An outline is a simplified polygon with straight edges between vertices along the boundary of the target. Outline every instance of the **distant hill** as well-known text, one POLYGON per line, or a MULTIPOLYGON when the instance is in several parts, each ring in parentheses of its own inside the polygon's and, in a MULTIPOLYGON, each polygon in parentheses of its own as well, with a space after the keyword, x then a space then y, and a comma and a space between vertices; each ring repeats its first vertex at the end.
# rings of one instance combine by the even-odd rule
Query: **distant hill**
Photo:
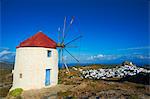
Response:
POLYGON ((0 69, 13 69, 14 68, 14 64, 13 63, 1 62, 0 63, 0 69))
POLYGON ((149 69, 150 71, 150 65, 143 65, 143 68, 149 69))

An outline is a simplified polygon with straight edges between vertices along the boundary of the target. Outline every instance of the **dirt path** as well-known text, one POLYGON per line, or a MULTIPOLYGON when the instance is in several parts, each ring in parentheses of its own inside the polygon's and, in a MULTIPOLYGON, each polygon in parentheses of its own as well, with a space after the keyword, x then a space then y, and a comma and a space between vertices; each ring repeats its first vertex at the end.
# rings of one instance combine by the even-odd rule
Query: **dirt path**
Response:
POLYGON ((66 92, 68 90, 73 88, 75 86, 73 85, 63 85, 62 84, 49 88, 45 88, 36 90, 32 90, 24 91, 22 94, 22 98, 25 99, 57 99, 57 93, 60 92, 66 92))

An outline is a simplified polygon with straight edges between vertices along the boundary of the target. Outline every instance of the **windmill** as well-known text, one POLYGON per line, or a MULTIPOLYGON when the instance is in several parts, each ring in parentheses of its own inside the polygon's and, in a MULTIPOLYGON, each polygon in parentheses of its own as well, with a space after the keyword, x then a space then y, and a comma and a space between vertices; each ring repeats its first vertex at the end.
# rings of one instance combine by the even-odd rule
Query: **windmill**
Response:
POLYGON ((67 70, 69 74, 70 72, 66 63, 64 59, 64 51, 68 53, 75 61, 79 62, 79 60, 75 57, 68 51, 67 47, 71 47, 74 48, 77 46, 69 46, 69 45, 82 37, 81 35, 78 36, 74 38, 68 42, 64 42, 66 41, 66 37, 68 32, 74 21, 74 16, 73 16, 70 21, 68 26, 66 23, 67 19, 65 16, 64 21, 64 22, 62 30, 60 29, 62 28, 58 28, 58 39, 57 48, 60 48, 58 49, 59 57, 59 64, 61 60, 62 64, 62 67, 65 67, 67 70))

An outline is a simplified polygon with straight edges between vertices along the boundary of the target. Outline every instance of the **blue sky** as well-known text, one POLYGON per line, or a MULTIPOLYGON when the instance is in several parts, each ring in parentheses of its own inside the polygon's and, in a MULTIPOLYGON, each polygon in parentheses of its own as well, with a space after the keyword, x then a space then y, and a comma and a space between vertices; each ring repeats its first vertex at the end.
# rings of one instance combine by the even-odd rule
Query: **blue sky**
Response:
MULTIPOLYGON (((15 53, 15 49, 18 44, 22 41, 33 35, 38 31, 42 31, 51 38, 57 41, 57 37, 58 33, 57 34, 58 26, 62 28, 64 16, 67 16, 67 22, 69 22, 71 17, 75 15, 75 20, 72 26, 69 31, 65 43, 72 39, 76 36, 82 34, 83 38, 71 44, 81 46, 76 49, 67 49, 82 62, 98 63, 119 63, 124 60, 130 60, 136 63, 140 63, 147 64, 150 60, 150 56, 149 54, 150 48, 148 24, 149 24, 148 20, 149 8, 150 3, 148 3, 148 0, 1 0, 1 26, 0 31, 1 29, 0 38, 1 38, 0 43, 1 48, 0 56, 1 60, 11 60, 15 53)), ((65 53, 67 63, 68 62, 74 62, 67 53, 65 53)))

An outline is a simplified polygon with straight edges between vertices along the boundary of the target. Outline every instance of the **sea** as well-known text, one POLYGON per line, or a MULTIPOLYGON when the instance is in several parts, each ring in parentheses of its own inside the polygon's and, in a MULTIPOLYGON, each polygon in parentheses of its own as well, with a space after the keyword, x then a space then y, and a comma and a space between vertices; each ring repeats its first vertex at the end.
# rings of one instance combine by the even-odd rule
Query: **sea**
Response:
MULTIPOLYGON (((68 67, 77 66, 87 66, 96 64, 100 64, 109 66, 116 65, 121 65, 118 63, 108 63, 110 64, 106 63, 68 63, 67 65, 68 67)), ((150 68, 150 64, 136 63, 138 64, 134 64, 139 67, 143 67, 150 68)), ((58 67, 59 65, 59 68, 64 68, 65 66, 61 63, 59 63, 58 67)))
MULTIPOLYGON (((115 66, 113 65, 119 65, 122 63, 67 63, 68 68, 69 67, 76 66, 87 66, 91 65, 98 64, 109 66, 113 66, 111 65, 115 66)), ((15 63, 5 62, 0 62, 0 68, 6 67, 5 68, 7 67, 8 68, 13 68, 14 64, 15 63)), ((150 68, 150 64, 138 63, 134 64, 139 67, 143 67, 150 68)), ((59 68, 64 68, 65 66, 61 63, 58 64, 59 68)))

